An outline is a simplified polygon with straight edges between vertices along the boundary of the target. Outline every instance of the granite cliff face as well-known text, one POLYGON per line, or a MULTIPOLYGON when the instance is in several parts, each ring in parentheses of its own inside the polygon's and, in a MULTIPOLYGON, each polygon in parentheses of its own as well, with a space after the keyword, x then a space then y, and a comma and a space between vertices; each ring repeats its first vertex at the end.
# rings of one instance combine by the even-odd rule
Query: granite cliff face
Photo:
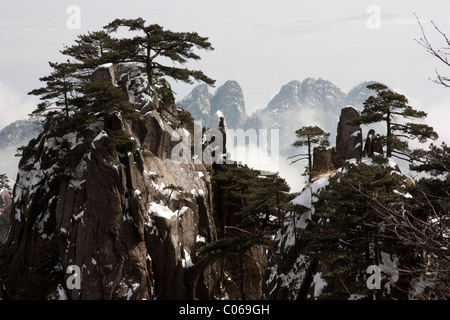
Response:
MULTIPOLYGON (((47 123, 38 138, 31 141, 23 154, 14 190, 11 229, 5 248, 7 253, 2 262, 3 297, 9 299, 174 299, 213 299, 217 286, 214 266, 201 264, 195 250, 217 237, 213 213, 210 173, 203 164, 176 164, 170 159, 173 146, 178 143, 172 136, 178 137, 186 131, 174 131, 179 124, 176 106, 168 106, 167 111, 158 110, 152 103, 148 90, 137 93, 130 86, 137 108, 146 112, 136 120, 124 120, 119 113, 105 121, 100 120, 86 127, 84 131, 70 132, 61 135, 56 128, 57 119, 47 123), (111 145, 107 131, 122 129, 129 137, 129 142, 117 147, 111 145), (81 281, 79 288, 69 285, 76 282, 78 275, 81 281), (74 267, 79 269, 80 275, 71 274, 74 267)), ((141 82, 141 78, 130 81, 132 85, 141 82)), ((103 74, 109 77, 106 67, 103 74)))

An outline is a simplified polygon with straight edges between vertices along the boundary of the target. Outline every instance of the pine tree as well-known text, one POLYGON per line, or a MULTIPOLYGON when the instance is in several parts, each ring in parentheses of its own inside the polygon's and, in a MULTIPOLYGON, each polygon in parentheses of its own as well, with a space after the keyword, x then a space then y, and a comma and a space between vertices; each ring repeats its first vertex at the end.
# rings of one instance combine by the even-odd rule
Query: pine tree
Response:
POLYGON ((73 102, 77 95, 76 91, 78 83, 76 73, 77 69, 77 65, 69 62, 63 63, 55 63, 49 62, 50 66, 53 70, 49 76, 40 78, 40 81, 45 82, 46 86, 38 89, 35 89, 28 93, 30 95, 40 96, 41 103, 39 103, 37 108, 33 111, 32 115, 43 116, 55 113, 62 113, 66 118, 66 119, 70 117, 72 112, 77 110, 76 109, 73 102))
POLYGON ((6 174, 0 174, 0 190, 1 190, 5 189, 11 191, 11 188, 9 184, 9 180, 6 174))
POLYGON ((107 117, 115 111, 119 111, 122 116, 126 119, 134 118, 139 115, 137 111, 128 100, 124 92, 117 87, 113 86, 110 82, 104 81, 93 81, 84 84, 80 90, 83 93, 83 97, 76 102, 80 105, 80 112, 94 116, 96 118, 107 117))
POLYGON ((158 89, 165 91, 156 87, 161 77, 167 76, 180 81, 190 83, 194 80, 202 81, 213 86, 215 81, 208 77, 201 70, 192 70, 162 63, 165 59, 181 65, 190 60, 199 60, 200 56, 194 52, 193 48, 208 50, 214 49, 208 41, 208 37, 202 37, 195 32, 175 32, 168 30, 157 24, 146 25, 146 21, 141 18, 135 19, 116 19, 104 27, 104 31, 95 32, 79 37, 75 46, 65 48, 63 53, 74 57, 85 65, 90 66, 95 65, 95 61, 101 63, 110 63, 133 64, 140 68, 146 74, 150 85, 153 89, 155 94, 154 103, 158 107, 159 95, 158 89), (133 37, 116 38, 111 36, 121 28, 125 28, 133 33, 133 37))
POLYGON ((405 243, 409 243, 415 246, 416 251, 420 253, 421 265, 406 269, 412 274, 428 275, 431 284, 430 293, 426 293, 417 298, 432 299, 448 299, 450 295, 450 263, 448 252, 450 244, 450 148, 446 143, 442 143, 440 147, 431 144, 428 150, 416 150, 413 154, 416 162, 410 166, 411 170, 427 174, 410 186, 408 190, 414 200, 407 208, 407 214, 401 214, 390 212, 384 213, 391 218, 390 228, 394 229, 405 243))
MULTIPOLYGON (((392 190, 400 189, 403 181, 400 175, 391 173, 392 168, 382 163, 370 166, 360 162, 356 164, 344 163, 343 169, 331 177, 329 185, 316 195, 318 199, 314 206, 315 210, 312 221, 306 229, 299 230, 301 242, 303 246, 302 252, 310 257, 312 263, 320 262, 328 266, 328 271, 322 275, 325 281, 341 289, 325 294, 320 298, 349 298, 351 294, 374 295, 380 298, 381 292, 372 292, 366 287, 366 268, 371 265, 379 265, 382 260, 382 252, 395 253, 401 256, 408 251, 408 247, 403 245, 391 234, 384 231, 382 221, 379 217, 376 203, 381 202, 385 206, 398 208, 402 205, 398 195, 392 190)), ((405 258, 401 263, 407 263, 405 258)))
MULTIPOLYGON (((89 32, 83 35, 79 35, 75 41, 75 45, 70 46, 65 46, 61 53, 74 59, 80 63, 79 66, 83 69, 93 69, 99 65, 109 62, 111 58, 117 54, 113 48, 114 39, 112 39, 108 33, 102 30, 102 31, 89 32)), ((123 52, 124 56, 127 53, 123 52)))
POLYGON ((114 41, 112 46, 116 54, 113 58, 116 62, 123 62, 140 63, 144 65, 146 73, 151 84, 155 75, 159 73, 181 81, 191 83, 191 78, 195 80, 200 80, 209 84, 214 84, 214 80, 210 79, 201 71, 175 67, 162 64, 156 60, 163 57, 168 58, 173 62, 183 64, 189 60, 199 60, 200 56, 193 51, 193 46, 199 49, 214 50, 209 42, 207 37, 201 37, 195 32, 173 32, 165 29, 161 26, 156 24, 146 25, 146 21, 141 18, 135 19, 116 19, 103 28, 110 34, 117 32, 120 27, 126 28, 130 31, 136 31, 142 34, 131 38, 125 38, 114 41))
POLYGON ((290 163, 292 164, 301 160, 308 160, 308 164, 307 171, 309 178, 310 183, 312 179, 313 157, 313 146, 318 145, 322 147, 326 147, 330 146, 329 139, 330 134, 325 132, 324 130, 317 126, 304 126, 295 132, 297 136, 298 140, 294 142, 293 146, 298 147, 302 147, 307 146, 307 153, 303 154, 300 154, 289 157, 289 159, 298 158, 290 163))
POLYGON ((249 250, 257 245, 261 245, 272 251, 272 238, 278 228, 286 212, 291 210, 290 203, 294 195, 289 193, 290 189, 285 180, 276 175, 261 176, 261 172, 245 167, 235 167, 221 166, 219 171, 212 179, 218 187, 217 193, 221 195, 216 208, 222 227, 222 236, 217 240, 201 248, 200 252, 203 258, 210 263, 222 259, 237 259, 240 275, 239 279, 240 283, 241 298, 245 300, 244 277, 245 259, 249 250))
POLYGON ((394 156, 401 159, 410 160, 410 151, 407 140, 416 139, 422 143, 429 139, 438 139, 437 133, 428 125, 411 122, 404 123, 399 121, 399 118, 406 119, 424 119, 427 115, 425 112, 414 109, 408 105, 408 99, 403 95, 390 90, 386 85, 379 83, 373 83, 366 87, 375 91, 378 95, 369 97, 364 103, 364 109, 361 113, 360 117, 351 121, 352 124, 369 124, 383 122, 386 124, 386 136, 383 137, 383 143, 386 147, 387 157, 394 156))

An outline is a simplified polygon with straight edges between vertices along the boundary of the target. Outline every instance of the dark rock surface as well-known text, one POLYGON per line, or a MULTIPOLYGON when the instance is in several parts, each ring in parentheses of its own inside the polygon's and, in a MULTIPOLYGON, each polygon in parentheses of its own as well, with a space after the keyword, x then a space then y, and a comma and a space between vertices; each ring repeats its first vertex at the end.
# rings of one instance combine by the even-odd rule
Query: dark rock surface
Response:
POLYGON ((350 106, 342 108, 337 130, 336 145, 333 153, 332 154, 332 162, 335 168, 339 168, 344 160, 355 158, 361 158, 362 152, 362 132, 359 125, 352 125, 347 122, 360 116, 359 111, 350 106))
MULTIPOLYGON (((172 136, 177 124, 176 114, 155 111, 152 107, 138 119, 125 121, 118 116, 105 123, 101 121, 92 124, 82 132, 69 132, 62 136, 56 133, 51 123, 47 123, 42 134, 29 145, 22 157, 15 187, 11 218, 11 231, 5 246, 8 254, 1 264, 1 276, 4 286, 3 299, 71 299, 75 300, 110 299, 213 299, 217 286, 217 266, 200 263, 196 249, 217 238, 213 212, 210 173, 203 164, 175 164, 170 158, 173 145, 172 136), (107 132, 120 126, 130 137, 130 141, 122 146, 111 146, 107 132), (68 266, 78 266, 81 272, 81 289, 70 288, 68 284, 68 266), (68 171, 62 168, 60 159, 69 159, 68 171)), ((138 94, 135 80, 132 95, 138 107, 144 108, 152 102, 138 94)))

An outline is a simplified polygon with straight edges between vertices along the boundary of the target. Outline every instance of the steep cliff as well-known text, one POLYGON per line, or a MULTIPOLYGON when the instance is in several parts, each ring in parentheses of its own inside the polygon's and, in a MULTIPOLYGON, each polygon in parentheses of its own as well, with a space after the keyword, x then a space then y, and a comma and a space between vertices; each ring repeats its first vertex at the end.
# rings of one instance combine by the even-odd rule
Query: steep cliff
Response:
POLYGON ((414 286, 421 280, 411 278, 407 273, 401 274, 399 270, 408 266, 414 265, 417 252, 399 242, 395 235, 385 233, 384 221, 376 215, 379 198, 385 207, 403 206, 404 198, 396 197, 412 180, 403 174, 396 163, 391 159, 377 160, 373 153, 368 157, 362 152, 362 136, 360 126, 347 123, 359 116, 359 112, 350 105, 342 109, 337 131, 336 146, 332 148, 316 147, 314 151, 314 163, 313 167, 316 172, 312 182, 291 202, 299 208, 286 214, 282 225, 275 236, 275 253, 270 257, 263 290, 265 299, 313 300, 318 299, 407 299, 413 296, 418 289, 414 286), (372 287, 370 283, 371 279, 366 270, 377 270, 377 288, 372 287))
MULTIPOLYGON (((413 265, 417 254, 385 231, 382 221, 370 222, 371 209, 362 205, 365 200, 351 187, 352 177, 365 175, 359 186, 362 190, 368 186, 379 192, 386 192, 386 184, 380 182, 373 172, 384 173, 387 179, 398 180, 400 188, 406 180, 401 174, 393 161, 381 166, 369 158, 364 158, 361 163, 355 159, 347 161, 342 168, 333 173, 324 174, 318 177, 297 197, 292 202, 304 209, 287 213, 282 226, 275 237, 276 250, 270 259, 264 284, 264 298, 269 299, 309 300, 326 299, 360 300, 372 299, 403 300, 413 298, 420 285, 420 277, 413 279, 401 270, 413 265)), ((400 196, 393 203, 401 203, 400 196)))
MULTIPOLYGON (((1 280, 3 284, 3 298, 15 299, 212 299, 217 286, 214 265, 207 266, 199 262, 196 250, 217 237, 213 212, 210 173, 203 164, 176 164, 171 159, 171 151, 180 135, 186 134, 186 130, 174 131, 180 124, 177 108, 172 104, 156 110, 151 98, 151 93, 143 77, 132 78, 126 87, 131 101, 142 114, 138 119, 124 120, 118 112, 105 121, 101 118, 80 130, 61 133, 57 116, 47 122, 42 133, 28 145, 23 154, 14 188, 11 229, 5 248, 1 268, 1 280), (127 135, 128 142, 115 145, 108 133, 122 129, 127 135), (72 273, 78 269, 80 274, 72 273)), ((112 83, 116 83, 112 73, 112 83)))

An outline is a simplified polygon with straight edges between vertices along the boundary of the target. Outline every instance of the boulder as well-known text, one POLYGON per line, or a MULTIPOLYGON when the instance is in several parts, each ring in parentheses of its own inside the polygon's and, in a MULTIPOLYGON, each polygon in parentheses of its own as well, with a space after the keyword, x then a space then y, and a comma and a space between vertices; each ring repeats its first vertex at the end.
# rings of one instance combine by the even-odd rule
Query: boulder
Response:
POLYGON ((110 63, 108 63, 100 66, 96 68, 91 77, 92 77, 93 81, 100 81, 111 82, 112 85, 115 85, 115 75, 114 64, 110 63))

